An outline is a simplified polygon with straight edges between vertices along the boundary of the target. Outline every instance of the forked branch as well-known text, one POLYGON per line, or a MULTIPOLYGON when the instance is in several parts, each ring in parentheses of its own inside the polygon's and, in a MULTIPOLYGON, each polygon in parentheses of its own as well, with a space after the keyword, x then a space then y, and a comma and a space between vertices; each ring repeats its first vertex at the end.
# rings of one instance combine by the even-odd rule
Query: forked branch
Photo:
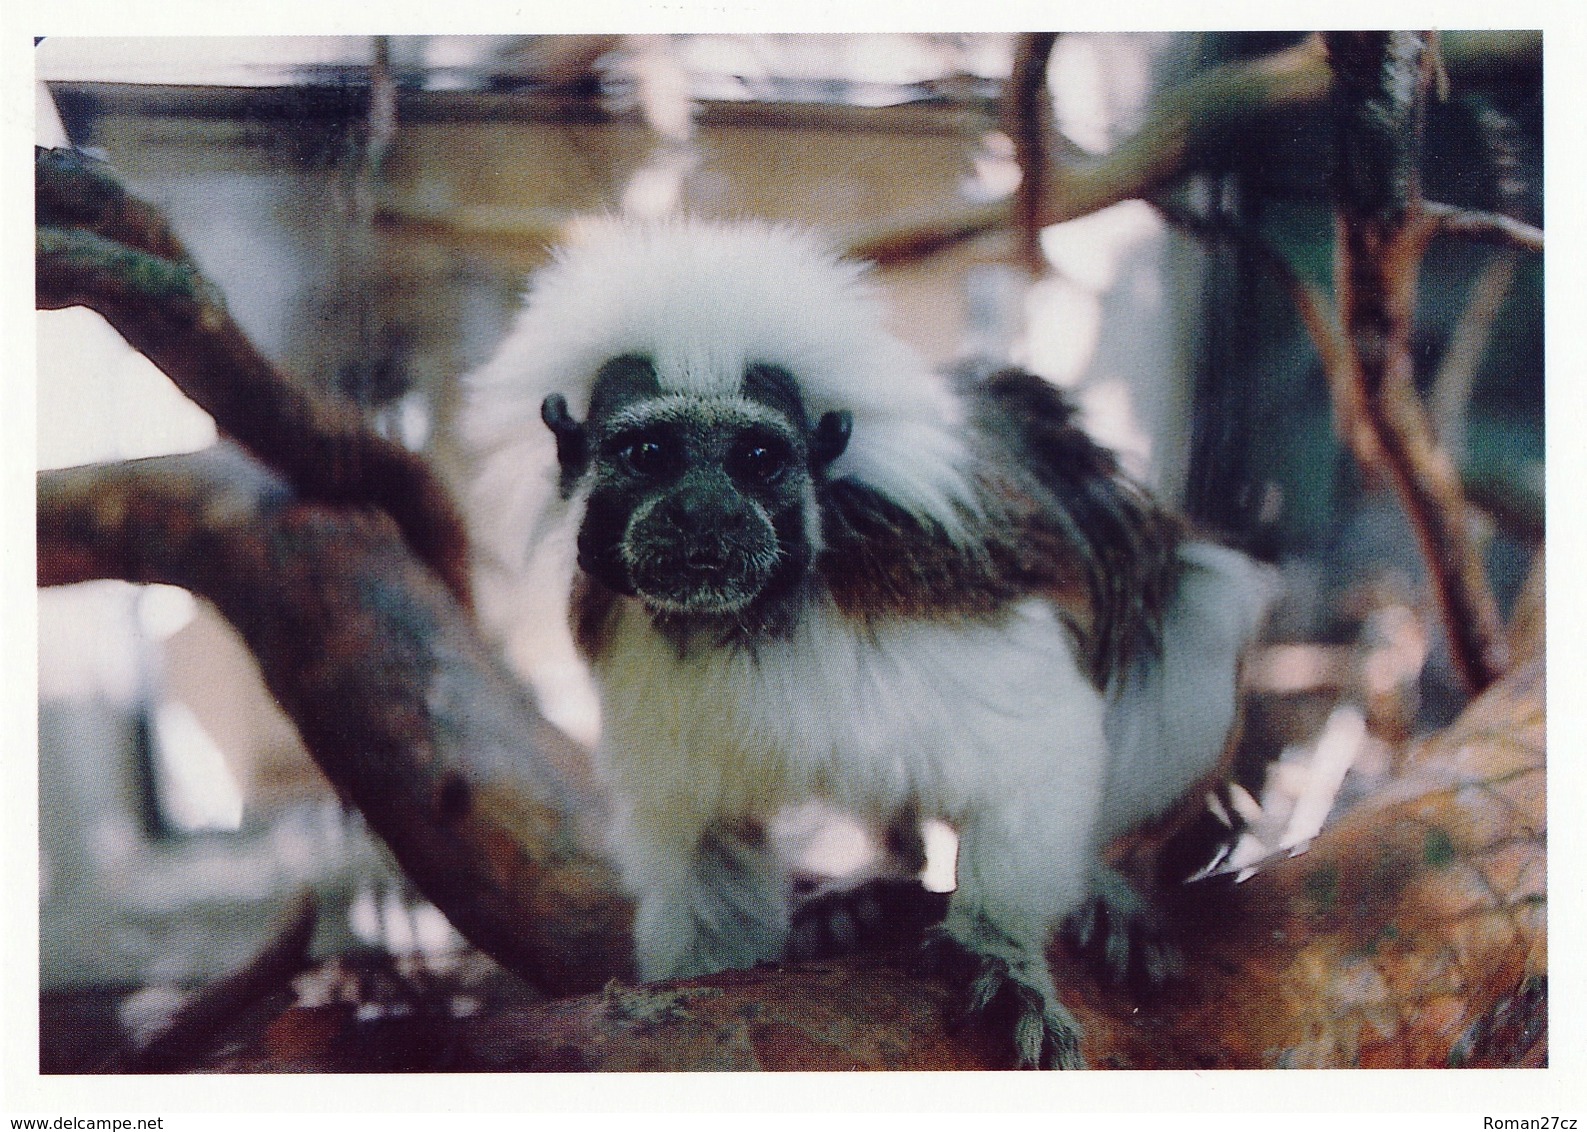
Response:
POLYGON ((39 583, 48 586, 101 578, 181 586, 210 600, 240 634, 311 754, 343 797, 358 807, 418 886, 474 944, 551 994, 593 988, 628 969, 628 906, 606 865, 581 851, 577 815, 599 812, 579 788, 571 745, 538 715, 521 686, 502 670, 454 597, 409 553, 390 518, 369 508, 337 508, 299 497, 287 482, 229 444, 205 452, 41 473, 38 491, 39 583))
POLYGON ((466 529, 447 491, 421 457, 371 432, 355 405, 305 388, 269 362, 232 320, 218 291, 207 281, 157 210, 130 196, 106 171, 73 151, 38 149, 35 162, 37 211, 36 262, 37 305, 47 309, 82 305, 98 312, 130 343, 169 376, 181 390, 214 417, 218 428, 285 476, 303 495, 333 503, 376 506, 391 515, 416 553, 429 563, 466 606, 470 600, 466 529))
POLYGON ((1435 443, 1427 416, 1415 389, 1411 347, 1420 260, 1425 246, 1419 172, 1425 95, 1433 73, 1432 46, 1424 33, 1331 33, 1325 38, 1335 79, 1333 106, 1338 141, 1334 183, 1336 215, 1336 283, 1341 319, 1350 343, 1354 385, 1418 538, 1441 608, 1454 664, 1470 690, 1481 691, 1505 671, 1509 660, 1497 608, 1470 534, 1459 477, 1448 455, 1435 443))

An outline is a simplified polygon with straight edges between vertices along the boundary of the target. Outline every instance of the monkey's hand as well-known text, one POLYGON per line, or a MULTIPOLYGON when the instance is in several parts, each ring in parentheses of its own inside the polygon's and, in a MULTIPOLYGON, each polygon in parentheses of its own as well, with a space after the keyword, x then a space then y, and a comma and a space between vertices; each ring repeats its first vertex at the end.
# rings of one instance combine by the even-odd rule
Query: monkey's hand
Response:
POLYGON ((991 929, 975 932, 973 941, 963 939, 947 924, 931 929, 921 950, 921 972, 948 980, 959 996, 949 1020, 950 1029, 974 1023, 1010 1036, 1015 1066, 1022 1069, 1078 1069, 1086 1067, 1079 1049, 1082 1033, 1080 1025, 1058 999, 1044 956, 991 929))
POLYGON ((1095 966, 1100 975, 1116 985, 1147 991, 1159 989, 1183 972, 1183 954, 1156 910, 1115 870, 1099 863, 1093 868, 1090 897, 1064 922, 1063 933, 1070 943, 1095 966))
POLYGON ((786 957, 793 961, 819 960, 859 952, 891 951, 918 944, 928 927, 943 920, 950 894, 928 891, 916 877, 871 876, 855 881, 839 881, 820 888, 802 899, 793 910, 786 957))

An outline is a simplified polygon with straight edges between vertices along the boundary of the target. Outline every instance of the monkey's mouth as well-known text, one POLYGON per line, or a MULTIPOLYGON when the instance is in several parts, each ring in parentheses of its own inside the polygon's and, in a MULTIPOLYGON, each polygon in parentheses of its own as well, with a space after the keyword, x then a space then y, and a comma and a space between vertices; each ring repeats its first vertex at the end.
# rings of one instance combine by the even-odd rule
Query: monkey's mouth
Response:
POLYGON ((693 614, 733 614, 751 605, 767 586, 775 572, 780 555, 775 539, 718 538, 714 540, 658 537, 652 532, 649 538, 625 540, 622 557, 635 593, 649 606, 663 612, 693 614))

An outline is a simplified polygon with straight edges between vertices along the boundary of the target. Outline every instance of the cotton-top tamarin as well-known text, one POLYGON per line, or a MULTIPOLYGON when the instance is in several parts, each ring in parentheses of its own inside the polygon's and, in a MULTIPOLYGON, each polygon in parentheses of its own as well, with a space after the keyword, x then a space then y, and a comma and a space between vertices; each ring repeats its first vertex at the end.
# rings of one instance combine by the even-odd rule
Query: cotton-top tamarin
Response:
POLYGON ((637 967, 647 980, 689 976, 783 958, 789 929, 789 882, 765 839, 764 825, 780 808, 818 796, 882 826, 904 813, 943 819, 960 835, 956 890, 925 951, 935 968, 961 978, 970 1007, 1012 1022, 1013 1060, 1022 1066, 1081 1066, 1079 1028, 1058 997, 1043 953, 1058 926, 1081 919, 1127 942, 1146 906, 1098 856, 1109 839, 1160 816, 1217 765, 1234 719, 1237 659, 1255 630, 1266 590, 1260 569, 1235 552, 1195 540, 1078 427, 1072 407, 1052 385, 1018 370, 959 380, 932 373, 888 330, 864 271, 787 228, 678 222, 613 226, 563 253, 534 280, 526 305, 496 356, 470 378, 465 428, 484 449, 477 486, 486 543, 516 563, 565 547, 573 638, 594 674, 603 717, 597 762, 616 804, 610 847, 637 901, 637 967))

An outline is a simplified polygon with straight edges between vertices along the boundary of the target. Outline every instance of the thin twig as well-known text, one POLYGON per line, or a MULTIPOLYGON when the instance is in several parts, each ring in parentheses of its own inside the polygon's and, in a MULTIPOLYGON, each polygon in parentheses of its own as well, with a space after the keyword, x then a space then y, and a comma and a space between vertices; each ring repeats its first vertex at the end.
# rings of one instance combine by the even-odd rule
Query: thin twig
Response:
POLYGON ((1145 125, 1103 157, 1087 154, 1053 128, 1042 88, 1052 36, 1044 33, 1023 38, 1010 84, 1006 116, 1022 171, 1022 186, 1015 199, 961 206, 921 221, 910 221, 850 240, 849 253, 885 264, 898 264, 933 254, 969 238, 1015 223, 1024 234, 1024 257, 1029 260, 1031 234, 1048 225, 1084 216, 1125 200, 1153 198, 1164 187, 1213 159, 1253 121, 1280 107, 1321 101, 1328 91, 1329 73, 1317 37, 1259 60, 1221 66, 1162 96, 1145 125))
POLYGON ((1319 40, 1312 36, 1296 46, 1260 59, 1219 67, 1163 94, 1140 129, 1101 158, 1086 156, 1061 138, 1051 147, 1053 160, 1041 216, 1044 226, 1085 215, 1123 200, 1150 197, 1166 185, 1207 164, 1243 136, 1251 124, 1281 107, 1317 102, 1326 95, 1330 78, 1319 40))
POLYGON ((1009 199, 995 201, 956 205, 922 215, 915 215, 881 224, 869 224, 847 234, 842 244, 845 256, 874 263, 883 267, 898 266, 919 261, 991 232, 1006 231, 1011 223, 1013 205, 1009 199))
POLYGON ((1523 251, 1541 253, 1544 249, 1544 233, 1542 229, 1504 215, 1431 202, 1423 202, 1425 238, 1449 236, 1514 248, 1523 251))
POLYGON ((1497 317, 1509 292, 1517 266, 1517 253, 1511 248, 1494 254, 1474 285, 1446 349, 1428 397, 1429 414, 1434 426, 1436 438, 1458 466, 1465 448, 1464 422, 1480 364, 1487 350, 1497 317))
MULTIPOLYGON (((1466 447, 1464 424, 1478 369, 1488 347, 1493 327, 1514 279, 1520 256, 1519 248, 1506 244, 1492 256, 1471 291, 1466 307, 1455 328, 1430 392, 1429 406, 1437 437, 1459 467, 1466 447)), ((1508 222, 1525 206, 1527 183, 1519 138, 1513 118, 1489 103, 1481 103, 1475 116, 1484 144, 1486 163, 1493 172, 1494 220, 1508 222)), ((1424 215, 1439 216, 1449 214, 1451 210, 1424 205, 1424 215)))
POLYGON ((1019 38, 1005 101, 1004 115, 1021 175, 1014 202, 1015 226, 1019 243, 1019 255, 1032 275, 1043 271, 1044 259, 1040 243, 1043 207, 1046 196, 1050 163, 1049 140, 1055 134, 1046 79, 1048 65, 1057 37, 1057 33, 1029 33, 1019 38))

